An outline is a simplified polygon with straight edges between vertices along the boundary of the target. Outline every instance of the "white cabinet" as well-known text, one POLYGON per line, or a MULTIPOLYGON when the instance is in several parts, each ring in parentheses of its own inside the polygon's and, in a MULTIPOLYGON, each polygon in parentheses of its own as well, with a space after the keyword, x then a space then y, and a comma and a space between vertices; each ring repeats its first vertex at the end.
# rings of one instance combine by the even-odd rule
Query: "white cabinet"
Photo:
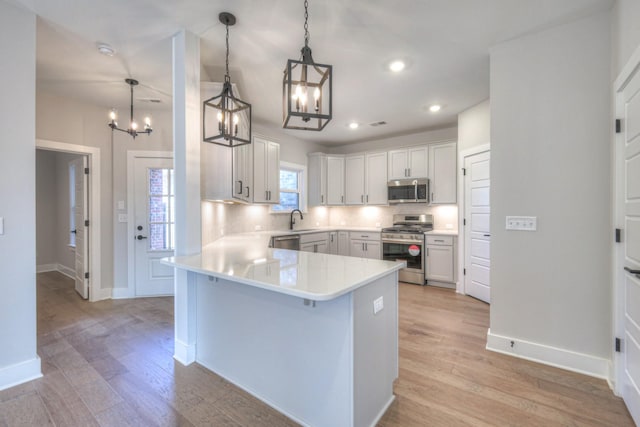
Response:
POLYGON ((455 282, 455 238, 452 236, 427 235, 426 242, 426 272, 425 276, 427 280, 452 283, 455 282))
POLYGON ((349 205, 382 204, 387 204, 387 176, 386 172, 387 162, 387 152, 362 155, 345 156, 345 204, 349 205))
POLYGON ((336 255, 339 253, 338 238, 338 232, 336 231, 332 231, 334 232, 329 232, 329 238, 328 249, 327 253, 336 255))
POLYGON ((345 204, 350 205, 363 205, 365 202, 365 155, 352 155, 345 157, 345 204))
POLYGON ((349 256, 349 243, 350 245, 349 238, 349 232, 345 231, 339 231, 338 234, 338 254, 344 256, 349 256))
POLYGON ((279 144, 256 136, 254 136, 252 144, 253 148, 253 175, 254 187, 253 202, 260 203, 279 204, 279 144))
POLYGON ((344 156, 338 156, 328 155, 321 153, 309 153, 309 164, 308 205, 313 206, 340 205, 344 204, 345 191, 344 182, 345 169, 344 156))
POLYGON ((326 189, 327 197, 327 201, 329 205, 343 205, 345 201, 345 160, 343 156, 327 156, 327 171, 326 175, 327 179, 326 189))
POLYGON ((349 255, 357 257, 373 259, 381 259, 381 248, 380 233, 374 232, 375 233, 361 232, 350 232, 349 235, 350 242, 349 243, 349 255))
POLYGON ((300 250, 302 251, 318 253, 329 253, 329 233, 325 232, 320 233, 300 234, 300 250))
POLYGON ((389 151, 388 156, 388 179, 421 178, 426 178, 428 175, 428 146, 418 146, 409 148, 389 151))
POLYGON ((251 204, 253 193, 253 154, 251 145, 243 145, 232 148, 233 164, 233 197, 240 199, 251 204))
POLYGON ((455 204, 457 201, 457 147, 456 142, 448 142, 450 143, 435 144, 429 145, 429 174, 431 195, 430 200, 430 204, 455 204))

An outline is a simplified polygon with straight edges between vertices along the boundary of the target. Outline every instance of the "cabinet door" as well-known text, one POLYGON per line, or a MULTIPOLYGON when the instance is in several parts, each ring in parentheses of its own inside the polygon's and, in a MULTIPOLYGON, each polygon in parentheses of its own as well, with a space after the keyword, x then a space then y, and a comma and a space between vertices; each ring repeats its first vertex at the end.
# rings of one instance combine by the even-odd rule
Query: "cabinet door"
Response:
POLYGON ((350 254, 350 248, 349 233, 345 231, 341 231, 339 232, 338 233, 338 254, 344 256, 349 256, 350 254))
POLYGON ((421 146, 408 149, 408 163, 409 177, 414 178, 424 178, 428 177, 428 146, 421 146))
POLYGON ((267 203, 268 199, 266 175, 267 175, 267 141, 254 136, 252 144, 253 146, 253 168, 254 182, 253 201, 256 203, 267 203))
POLYGON ((338 233, 336 232, 330 232, 329 235, 329 246, 328 253, 333 254, 338 254, 338 233))
POLYGON ((389 151, 388 156, 388 180, 397 179, 403 179, 408 177, 408 161, 407 157, 408 153, 407 150, 395 150, 389 151))
POLYGON ((316 243, 314 242, 310 242, 312 243, 308 243, 300 244, 300 251, 310 252, 314 252, 316 243))
POLYGON ((268 203, 275 204, 279 204, 279 181, 280 177, 279 152, 279 144, 274 142, 268 142, 267 145, 266 171, 267 193, 267 199, 268 203))
POLYGON ((253 188, 252 151, 250 145, 244 145, 233 148, 233 197, 249 202, 251 202, 253 197, 253 188))
POLYGON ((387 155, 386 151, 381 153, 367 154, 366 157, 366 190, 365 203, 372 205, 383 205, 388 203, 387 182, 386 166, 387 164, 387 155))
POLYGON ((365 241, 357 240, 351 240, 350 243, 350 248, 349 255, 352 256, 357 257, 366 258, 365 241))
POLYGON ((442 144, 437 144, 429 146, 429 157, 430 165, 429 169, 430 187, 431 194, 430 201, 431 204, 451 204, 456 203, 457 185, 457 173, 456 169, 457 159, 457 155, 456 142, 442 144))
POLYGON ((309 206, 322 206, 327 204, 327 156, 322 154, 314 154, 309 155, 308 182, 308 202, 309 206))
POLYGON ((329 249, 328 242, 326 241, 315 242, 315 252, 320 253, 329 253, 329 249))
POLYGON ((349 156, 345 158, 345 204, 352 205, 364 205, 365 187, 365 159, 364 155, 358 155, 356 156, 349 156))
POLYGON ((327 159, 327 204, 332 205, 344 205, 344 191, 345 161, 344 157, 335 157, 329 156, 327 159))
POLYGON ((447 282, 453 282, 454 278, 454 261, 453 246, 427 246, 426 267, 426 278, 429 280, 433 280, 447 282))
POLYGON ((370 259, 382 259, 381 254, 381 244, 380 242, 368 241, 365 246, 366 250, 366 257, 370 259))

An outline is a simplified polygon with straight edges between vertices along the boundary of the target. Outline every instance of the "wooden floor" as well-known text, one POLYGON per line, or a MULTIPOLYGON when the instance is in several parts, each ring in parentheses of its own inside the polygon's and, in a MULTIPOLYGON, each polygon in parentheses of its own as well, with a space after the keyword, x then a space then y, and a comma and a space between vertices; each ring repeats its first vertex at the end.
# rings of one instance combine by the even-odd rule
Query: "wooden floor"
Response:
MULTIPOLYGON (((42 359, 44 378, 0 392, 0 427, 21 425, 28 426, 295 426, 294 422, 197 364, 185 367, 173 361, 173 298, 104 301, 96 303, 83 302, 74 292, 71 280, 55 272, 38 274, 38 353, 42 359)), ((604 381, 486 351, 484 347, 488 325, 488 306, 471 298, 458 295, 449 290, 400 284, 400 376, 395 388, 397 398, 380 422, 380 426, 633 426, 622 400, 614 396, 604 381)))

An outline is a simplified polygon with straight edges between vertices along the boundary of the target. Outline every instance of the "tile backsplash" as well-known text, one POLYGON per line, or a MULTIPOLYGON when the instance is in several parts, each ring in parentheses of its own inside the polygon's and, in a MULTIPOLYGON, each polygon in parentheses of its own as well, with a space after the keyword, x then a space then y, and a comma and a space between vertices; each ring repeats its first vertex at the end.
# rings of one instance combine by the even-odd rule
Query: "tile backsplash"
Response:
MULTIPOLYGON (((336 226, 388 227, 392 225, 393 214, 430 213, 434 215, 434 229, 458 229, 458 209, 456 205, 446 205, 431 207, 418 204, 415 205, 377 206, 347 207, 318 207, 310 208, 304 215, 304 220, 300 221, 298 214, 295 215, 297 228, 309 228, 321 226, 336 226)), ((288 213, 284 214, 276 214, 270 213, 270 206, 256 205, 227 204, 203 201, 201 205, 202 213, 202 244, 206 245, 225 235, 255 231, 288 230, 290 217, 288 213)))

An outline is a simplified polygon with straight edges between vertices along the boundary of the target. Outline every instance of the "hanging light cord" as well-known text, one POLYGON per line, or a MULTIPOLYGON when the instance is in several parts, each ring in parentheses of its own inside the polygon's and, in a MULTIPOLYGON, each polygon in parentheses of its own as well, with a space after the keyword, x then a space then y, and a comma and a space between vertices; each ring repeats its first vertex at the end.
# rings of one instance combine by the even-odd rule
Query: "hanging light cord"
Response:
POLYGON ((227 21, 226 26, 226 68, 225 81, 230 81, 229 70, 229 25, 227 21))
POLYGON ((305 0, 304 4, 305 12, 305 21, 304 25, 305 33, 305 47, 308 47, 309 38, 308 23, 308 0, 305 0))

